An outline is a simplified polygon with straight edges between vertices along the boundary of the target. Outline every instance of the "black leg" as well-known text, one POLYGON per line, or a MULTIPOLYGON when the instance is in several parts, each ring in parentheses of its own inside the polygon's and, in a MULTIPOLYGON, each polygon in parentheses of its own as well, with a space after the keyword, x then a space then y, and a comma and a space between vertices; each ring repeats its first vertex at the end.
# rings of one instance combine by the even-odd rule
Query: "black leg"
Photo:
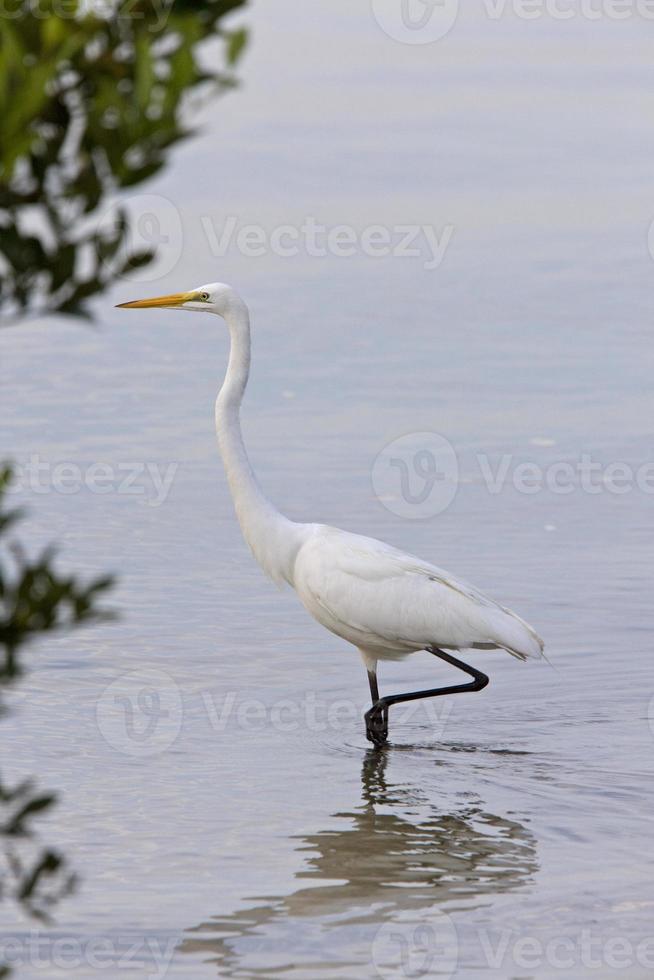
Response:
POLYGON ((390 706, 399 703, 428 698, 459 693, 479 691, 486 687, 490 679, 482 672, 461 661, 437 647, 427 647, 429 652, 470 675, 474 679, 469 683, 403 694, 391 695, 379 699, 376 675, 369 672, 369 679, 373 705, 365 715, 367 738, 378 746, 386 743, 388 731, 388 710, 390 706))
POLYGON ((378 687, 377 677, 376 672, 368 670, 368 677, 372 702, 372 708, 365 714, 366 726, 366 735, 368 740, 372 742, 377 746, 384 744, 387 740, 388 734, 388 708, 382 708, 374 714, 375 708, 381 704, 378 687))
POLYGON ((379 699, 379 694, 377 678, 376 672, 368 670, 368 677, 371 696, 373 706, 379 699))

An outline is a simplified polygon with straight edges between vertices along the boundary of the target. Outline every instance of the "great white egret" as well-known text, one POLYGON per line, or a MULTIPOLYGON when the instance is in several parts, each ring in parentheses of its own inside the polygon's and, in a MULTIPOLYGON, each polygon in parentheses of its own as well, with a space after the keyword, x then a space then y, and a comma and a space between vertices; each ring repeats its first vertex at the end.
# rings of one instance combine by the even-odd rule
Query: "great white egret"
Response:
POLYGON ((521 660, 541 657, 544 643, 525 621, 476 590, 434 565, 377 540, 321 524, 293 522, 280 513, 263 493, 250 465, 240 429, 240 409, 249 374, 251 355, 249 308, 230 286, 213 282, 187 292, 120 304, 120 308, 163 308, 216 314, 225 320, 232 341, 226 376, 216 401, 215 420, 218 442, 242 534, 258 562, 273 580, 291 585, 307 610, 321 625, 358 648, 368 673, 372 706, 365 716, 367 738, 378 746, 386 741, 388 730, 388 708, 395 703, 440 695, 480 690, 487 685, 489 677, 445 651, 502 649, 521 660), (377 681, 377 661, 398 659, 424 649, 473 677, 471 683, 380 698, 377 681))

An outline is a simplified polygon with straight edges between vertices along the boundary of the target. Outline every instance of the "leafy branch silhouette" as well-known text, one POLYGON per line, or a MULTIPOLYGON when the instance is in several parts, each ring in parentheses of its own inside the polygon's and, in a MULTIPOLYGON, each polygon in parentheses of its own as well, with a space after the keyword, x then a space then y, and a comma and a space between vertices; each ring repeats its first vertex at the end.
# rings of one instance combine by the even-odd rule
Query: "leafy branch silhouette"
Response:
POLYGON ((166 5, 146 0, 120 0, 109 18, 95 15, 83 0, 67 0, 65 17, 49 11, 47 3, 38 4, 38 16, 27 12, 24 0, 6 0, 0 24, 0 112, 3 136, 0 151, 0 227, 3 233, 0 260, 0 303, 9 324, 25 313, 57 312, 88 317, 87 301, 124 273, 150 263, 155 249, 130 247, 129 220, 125 208, 112 209, 109 221, 105 220, 109 196, 139 184, 160 172, 169 149, 189 135, 187 96, 204 87, 216 94, 236 85, 232 70, 246 43, 246 30, 224 30, 220 20, 244 4, 244 0, 173 0, 166 5), (222 40, 224 68, 213 68, 200 55, 201 44, 210 38, 222 40))
MULTIPOLYGON (((70 629, 81 624, 109 618, 112 614, 98 603, 112 584, 112 579, 105 576, 85 584, 73 576, 62 575, 54 567, 55 549, 47 548, 36 559, 29 559, 12 535, 22 515, 21 510, 8 508, 6 497, 12 476, 10 465, 0 466, 0 686, 14 683, 23 671, 20 654, 24 646, 40 634, 70 629)), ((0 900, 13 900, 29 915, 43 922, 49 921, 51 908, 74 888, 76 880, 65 859, 57 850, 40 845, 34 826, 35 821, 56 803, 56 794, 37 790, 32 780, 24 780, 9 788, 0 778, 0 840, 3 853, 0 859, 0 900)), ((0 966, 0 977, 8 975, 8 969, 0 966)))

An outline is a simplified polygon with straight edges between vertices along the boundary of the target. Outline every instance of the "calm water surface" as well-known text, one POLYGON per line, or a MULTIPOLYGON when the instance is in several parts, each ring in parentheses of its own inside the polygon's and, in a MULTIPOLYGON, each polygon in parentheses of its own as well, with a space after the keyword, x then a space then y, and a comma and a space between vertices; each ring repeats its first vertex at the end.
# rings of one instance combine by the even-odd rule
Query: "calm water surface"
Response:
MULTIPOLYGON (((429 46, 405 46, 383 34, 367 7, 332 2, 323 11, 287 2, 252 8, 254 38, 241 89, 204 111, 198 136, 148 190, 179 208, 184 232, 180 257, 163 241, 159 267, 97 304, 99 330, 59 320, 2 333, 2 452, 47 468, 15 497, 29 506, 31 543, 61 540, 65 562, 88 573, 117 569, 119 622, 37 646, 2 731, 7 776, 34 771, 62 796, 43 833, 69 855, 83 882, 50 929, 16 921, 0 906, 3 939, 18 938, 23 977, 458 977, 462 978, 651 977, 654 969, 652 658, 652 499, 645 484, 618 495, 596 476, 593 490, 521 492, 514 478, 518 464, 592 461, 640 466, 652 460, 652 263, 646 243, 654 209, 650 22, 489 20, 471 6, 447 38, 429 46), (235 283, 253 306, 255 360, 243 425, 266 491, 291 515, 373 534, 444 565, 519 610, 545 636, 552 665, 520 664, 497 652, 474 658, 492 677, 485 693, 395 712, 388 751, 369 751, 361 719, 368 688, 357 654, 309 620, 291 593, 278 593, 251 560, 236 527, 213 437, 212 403, 226 363, 227 341, 219 320, 154 313, 117 313, 112 303, 217 279, 235 283), (229 217, 269 229, 313 217, 322 224, 454 226, 442 266, 429 270, 418 257, 242 255, 234 246, 211 257, 207 227, 221 231, 229 217), (393 496, 380 502, 370 485, 373 459, 394 438, 421 431, 444 434, 456 449, 462 481, 446 512, 415 521, 397 515, 393 496), (108 492, 55 492, 54 466, 108 464, 108 492), (509 474, 494 494, 484 480, 479 455, 509 474), (152 473, 173 483, 158 491, 152 473)), ((448 669, 422 654, 382 671, 386 691, 449 681, 448 669)))

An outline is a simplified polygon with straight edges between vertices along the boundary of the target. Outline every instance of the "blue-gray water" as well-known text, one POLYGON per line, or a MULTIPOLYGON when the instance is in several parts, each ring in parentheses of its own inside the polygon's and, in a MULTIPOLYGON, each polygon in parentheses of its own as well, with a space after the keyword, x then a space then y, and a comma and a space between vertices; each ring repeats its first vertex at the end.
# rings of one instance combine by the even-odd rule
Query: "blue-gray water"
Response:
MULTIPOLYGON (((30 506, 30 542, 62 541, 62 566, 120 573, 119 622, 37 645, 1 730, 6 776, 35 772, 62 796, 42 832, 70 856, 82 882, 49 929, 16 919, 0 904, 3 949, 21 977, 450 977, 465 978, 650 977, 654 968, 652 865, 653 733, 651 533, 654 480, 652 425, 652 156, 651 22, 640 16, 558 19, 489 18, 482 3, 468 7, 446 37, 427 45, 404 45, 381 31, 368 5, 286 3, 252 7, 253 40, 240 89, 201 111, 198 138, 179 149, 169 170, 132 201, 133 212, 159 219, 160 265, 97 302, 99 330, 60 320, 3 331, 1 374, 2 451, 26 466, 15 500, 30 506), (288 514, 377 535, 466 577, 524 615, 544 635, 552 664, 521 664, 498 652, 473 658, 492 677, 488 690, 391 715, 392 747, 371 755, 360 721, 368 690, 358 654, 311 622, 294 598, 267 582, 240 540, 214 442, 212 403, 226 363, 226 338, 219 320, 170 313, 114 311, 113 303, 217 279, 237 285, 252 307, 255 361, 243 419, 246 438, 263 486, 288 514), (308 255, 300 230, 298 255, 248 255, 215 245, 230 218, 241 226, 349 225, 356 231, 416 224, 452 234, 439 267, 422 239, 418 256, 349 254, 308 255), (442 513, 402 517, 393 493, 375 495, 372 464, 388 443, 416 432, 440 433, 456 450, 461 476, 456 498, 442 513), (487 477, 506 474, 494 493, 487 477)), ((381 670, 383 691, 451 681, 447 669, 423 654, 381 670)))

